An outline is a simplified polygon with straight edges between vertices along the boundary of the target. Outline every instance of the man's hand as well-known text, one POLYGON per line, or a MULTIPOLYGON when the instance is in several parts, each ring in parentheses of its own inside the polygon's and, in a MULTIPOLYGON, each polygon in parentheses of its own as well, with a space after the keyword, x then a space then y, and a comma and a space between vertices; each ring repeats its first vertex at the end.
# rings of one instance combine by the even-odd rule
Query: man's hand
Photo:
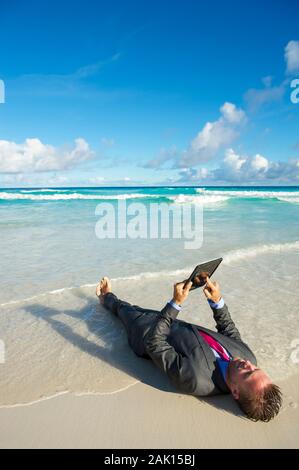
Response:
POLYGON ((220 288, 218 283, 216 282, 212 282, 208 276, 206 284, 203 289, 204 293, 207 298, 208 299, 216 303, 217 302, 219 302, 221 298, 220 288))
POLYGON ((183 282, 177 283, 174 285, 174 289, 173 300, 177 305, 180 305, 185 301, 189 294, 190 288, 192 287, 192 283, 190 280, 189 284, 188 282, 185 288, 184 287, 185 283, 183 282))

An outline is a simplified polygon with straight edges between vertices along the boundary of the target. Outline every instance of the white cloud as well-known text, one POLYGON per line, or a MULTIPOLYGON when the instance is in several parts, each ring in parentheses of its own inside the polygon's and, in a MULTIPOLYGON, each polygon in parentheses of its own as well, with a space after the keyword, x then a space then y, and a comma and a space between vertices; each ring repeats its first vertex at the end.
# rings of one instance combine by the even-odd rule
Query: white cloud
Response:
MULTIPOLYGON (((273 76, 267 76, 262 79, 265 88, 258 89, 254 88, 250 89, 244 94, 244 98, 247 104, 249 111, 255 112, 265 105, 277 102, 278 103, 282 101, 287 88, 289 85, 289 79, 285 79, 282 83, 276 86, 272 86, 273 76)), ((286 73, 289 75, 299 73, 299 40, 290 40, 284 50, 284 56, 286 64, 286 73)))
POLYGON ((286 80, 277 86, 271 86, 270 77, 266 77, 262 80, 265 86, 264 88, 258 89, 253 88, 248 90, 244 95, 244 98, 247 104, 248 108, 250 112, 256 112, 262 107, 269 104, 281 101, 284 95, 287 85, 286 80))
POLYGON ((268 169, 269 165, 269 163, 267 159, 261 155, 258 154, 253 157, 251 161, 251 165, 253 169, 258 171, 263 170, 263 171, 268 169))
POLYGON ((220 149, 230 144, 238 135, 237 127, 246 122, 246 117, 245 113, 242 109, 238 109, 234 104, 227 102, 220 108, 221 115, 217 121, 211 122, 207 122, 203 128, 193 140, 190 145, 189 149, 184 152, 178 164, 181 167, 185 167, 194 165, 211 160, 217 153, 220 149))
POLYGON ((220 109, 221 115, 215 122, 207 122, 199 133, 191 142, 188 149, 180 153, 174 145, 168 149, 161 149, 160 154, 155 158, 147 162, 143 167, 148 168, 162 168, 166 162, 173 161, 173 168, 187 168, 191 166, 196 166, 203 162, 207 162, 216 156, 217 152, 222 148, 228 146, 239 135, 237 129, 246 122, 247 118, 245 113, 242 109, 238 109, 233 103, 225 102, 220 109))
POLYGON ((178 180, 174 181, 173 182, 177 184, 186 183, 199 183, 203 180, 207 179, 209 176, 209 170, 205 168, 196 169, 194 168, 183 168, 179 173, 180 178, 178 180))
POLYGON ((200 168, 198 171, 198 173, 199 177, 203 179, 208 178, 209 174, 209 170, 205 168, 200 168))
POLYGON ((89 160, 94 157, 94 152, 90 148, 88 143, 83 138, 76 138, 73 149, 59 149, 47 144, 43 144, 38 138, 26 139, 24 143, 20 144, 10 141, 0 140, 0 173, 29 173, 68 170, 73 168, 85 161, 89 160))
POLYGON ((245 114, 243 110, 237 108, 234 104, 227 102, 220 108, 220 110, 223 116, 228 122, 233 123, 239 123, 245 120, 245 114))
POLYGON ((176 184, 203 184, 237 184, 241 185, 248 184, 299 184, 299 159, 291 159, 285 162, 275 162, 271 161, 264 156, 257 154, 252 156, 240 155, 231 148, 226 150, 224 159, 217 169, 208 169, 203 167, 199 169, 193 168, 184 168, 179 171, 179 178, 172 182, 176 184))
POLYGON ((271 177, 267 173, 272 164, 267 158, 259 154, 253 156, 239 155, 232 149, 227 149, 225 158, 219 168, 213 171, 213 177, 220 180, 233 182, 233 183, 256 182, 260 182, 271 177))
POLYGON ((289 74, 295 73, 299 72, 299 41, 293 40, 289 41, 289 42, 285 48, 285 59, 287 68, 286 71, 289 74))
POLYGON ((276 180, 276 181, 288 183, 288 182, 299 184, 299 159, 292 159, 285 162, 271 162, 265 174, 268 179, 276 180))
POLYGON ((203 129, 196 137, 191 143, 191 148, 194 153, 202 160, 209 160, 222 145, 226 145, 231 142, 235 135, 235 131, 229 127, 223 125, 222 121, 221 120, 214 122, 209 122, 205 125, 203 129))
POLYGON ((227 149, 225 153, 224 163, 229 167, 231 167, 233 170, 238 171, 242 168, 243 165, 246 161, 246 157, 242 157, 235 153, 236 152, 232 149, 227 149))
POLYGON ((209 180, 219 182, 244 184, 267 183, 271 182, 288 184, 291 183, 299 183, 299 159, 291 159, 286 162, 274 162, 259 154, 251 156, 238 155, 233 149, 228 149, 221 165, 216 169, 209 171, 209 180))

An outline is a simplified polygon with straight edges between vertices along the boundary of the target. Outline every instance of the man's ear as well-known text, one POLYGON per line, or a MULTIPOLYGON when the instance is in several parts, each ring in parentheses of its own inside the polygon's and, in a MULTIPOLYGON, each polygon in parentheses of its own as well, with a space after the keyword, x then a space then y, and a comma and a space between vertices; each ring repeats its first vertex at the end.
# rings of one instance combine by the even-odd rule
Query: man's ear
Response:
POLYGON ((231 388, 231 392, 234 399, 237 400, 239 399, 239 395, 240 396, 238 387, 234 386, 231 388))

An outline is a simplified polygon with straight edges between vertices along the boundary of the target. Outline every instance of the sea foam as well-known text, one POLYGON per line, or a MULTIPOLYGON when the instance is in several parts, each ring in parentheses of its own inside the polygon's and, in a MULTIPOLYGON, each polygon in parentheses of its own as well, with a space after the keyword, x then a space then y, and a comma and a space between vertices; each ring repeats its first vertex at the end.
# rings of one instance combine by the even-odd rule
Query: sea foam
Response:
POLYGON ((196 190, 202 197, 210 195, 221 197, 237 198, 258 199, 272 199, 290 203, 299 203, 299 191, 280 191, 250 190, 217 190, 211 189, 197 188, 196 190))
MULTIPOLYGON (((223 265, 230 265, 238 261, 258 257, 256 256, 278 253, 285 253, 299 250, 299 240, 293 242, 250 246, 242 249, 233 250, 223 255, 223 265)), ((194 266, 190 266, 185 268, 175 270, 153 271, 142 272, 137 274, 119 277, 111 278, 111 282, 130 281, 138 281, 154 279, 162 277, 178 277, 183 276, 191 272, 194 268, 194 266)), ((0 304, 0 307, 3 307, 20 303, 31 302, 42 296, 62 294, 66 291, 71 291, 76 289, 89 288, 93 288, 98 284, 83 284, 85 285, 78 286, 64 287, 18 300, 14 300, 0 304)), ((202 260, 203 262, 207 260, 202 260)))
POLYGON ((44 201, 59 201, 82 200, 121 200, 143 198, 155 198, 159 197, 158 195, 140 194, 136 193, 128 194, 121 194, 117 195, 113 194, 109 195, 89 194, 76 193, 66 194, 46 194, 16 193, 0 192, 0 200, 6 200, 10 201, 19 200, 44 201))

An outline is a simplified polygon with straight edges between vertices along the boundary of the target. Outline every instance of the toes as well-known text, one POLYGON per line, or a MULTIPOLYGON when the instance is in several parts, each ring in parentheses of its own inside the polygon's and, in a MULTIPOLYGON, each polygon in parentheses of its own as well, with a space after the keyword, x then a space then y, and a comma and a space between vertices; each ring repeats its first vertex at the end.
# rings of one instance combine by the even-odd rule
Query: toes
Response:
POLYGON ((103 285, 103 279, 102 279, 97 286, 96 290, 96 294, 99 296, 101 293, 101 292, 103 285))
POLYGON ((99 283, 97 287, 96 292, 97 296, 103 295, 104 292, 111 290, 111 283, 109 278, 107 277, 103 277, 99 283))
POLYGON ((96 295, 99 297, 101 295, 101 291, 99 287, 96 289, 96 295))

